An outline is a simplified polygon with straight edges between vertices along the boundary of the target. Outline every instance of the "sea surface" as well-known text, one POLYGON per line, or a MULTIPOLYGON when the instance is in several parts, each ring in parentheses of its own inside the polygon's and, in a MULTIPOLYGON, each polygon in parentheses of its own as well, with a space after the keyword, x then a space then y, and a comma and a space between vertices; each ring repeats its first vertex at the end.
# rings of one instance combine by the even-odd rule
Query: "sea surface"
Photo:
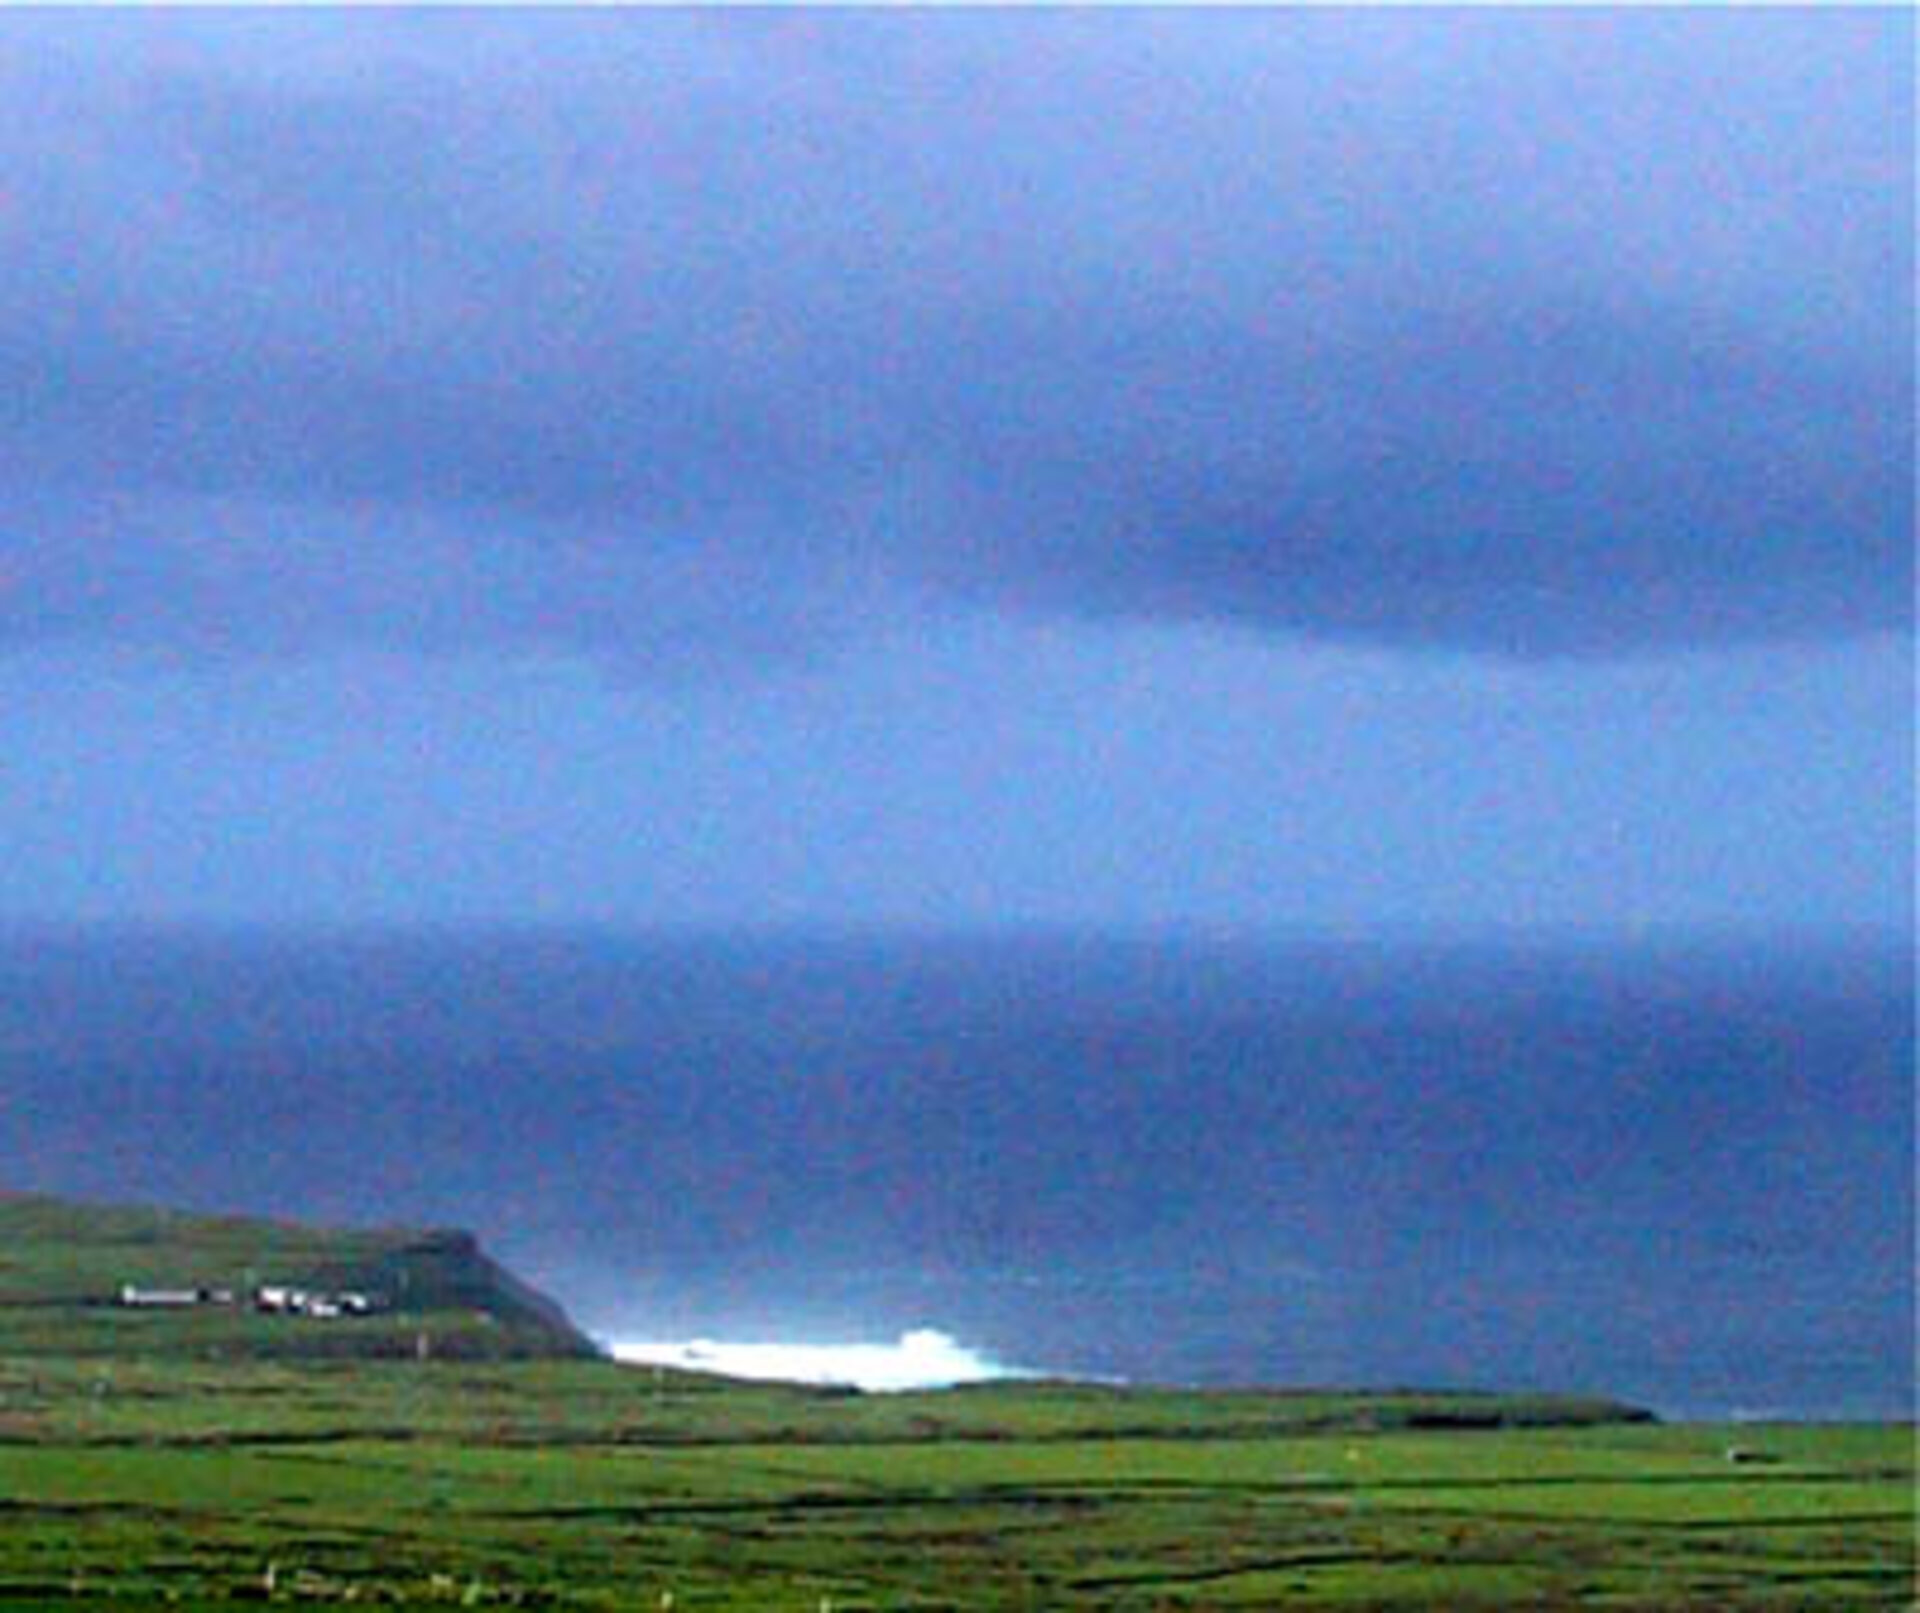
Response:
POLYGON ((884 1344, 902 1336, 971 1364, 1164 1382, 1546 1387, 1615 1393, 1674 1415, 1911 1416, 1914 1396, 1914 958, 1911 946, 1861 938, 1795 942, 1122 939, 1090 936, 623 936, 597 932, 346 933, 16 932, 0 938, 0 1187, 353 1221, 468 1225, 606 1340, 884 1344))

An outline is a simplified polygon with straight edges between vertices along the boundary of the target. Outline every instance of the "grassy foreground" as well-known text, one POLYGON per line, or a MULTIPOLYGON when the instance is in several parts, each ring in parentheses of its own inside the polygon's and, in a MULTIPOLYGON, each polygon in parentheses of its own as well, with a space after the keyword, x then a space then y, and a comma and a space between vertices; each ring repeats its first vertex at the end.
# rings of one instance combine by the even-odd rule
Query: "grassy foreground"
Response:
POLYGON ((335 1599, 657 1608, 1128 1608, 1330 1606, 1898 1607, 1912 1605, 1913 1453, 1910 1432, 1884 1428, 1741 1428, 1739 1442, 1774 1461, 1729 1463, 1727 1430, 1597 1421, 1604 1408, 1453 1398, 1177 1393, 1026 1384, 884 1398, 738 1385, 588 1362, 223 1362, 37 1359, 0 1361, 0 1608, 72 1606, 75 1596, 129 1606, 335 1599), (1567 1423, 1473 1429, 1465 1419, 1564 1415, 1567 1423))
MULTIPOLYGON (((232 1608, 270 1602, 348 1601, 664 1609, 1199 1608, 1341 1607, 1890 1608, 1914 1605, 1914 1439, 1906 1427, 1660 1427, 1606 1402, 1539 1397, 1149 1391, 1062 1384, 1007 1384, 921 1395, 872 1396, 742 1384, 577 1358, 563 1330, 544 1359, 528 1358, 525 1339, 493 1359, 395 1358, 373 1339, 364 1358, 289 1346, 299 1324, 266 1317, 202 1338, 194 1316, 148 1317, 129 1334, 86 1292, 68 1287, 65 1308, 23 1274, 68 1269, 14 1222, 15 1243, 0 1242, 0 1309, 34 1314, 10 1339, 0 1313, 0 1608, 232 1608)), ((434 1292, 423 1310, 485 1339, 495 1330, 434 1292)), ((66 1219, 69 1237, 106 1225, 66 1219)))

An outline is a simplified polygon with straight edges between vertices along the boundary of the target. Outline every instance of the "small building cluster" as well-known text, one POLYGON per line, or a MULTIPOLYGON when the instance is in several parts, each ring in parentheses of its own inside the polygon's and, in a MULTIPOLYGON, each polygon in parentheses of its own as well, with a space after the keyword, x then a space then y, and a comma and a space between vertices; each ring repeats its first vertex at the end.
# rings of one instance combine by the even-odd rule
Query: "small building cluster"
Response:
MULTIPOLYGON (((285 1285, 260 1285, 253 1290, 248 1301, 254 1310, 264 1313, 294 1315, 320 1319, 371 1315, 378 1307, 372 1296, 360 1291, 319 1292, 285 1285)), ((240 1302, 234 1290, 223 1288, 157 1288, 128 1283, 121 1286, 117 1302, 124 1307, 152 1309, 180 1309, 204 1306, 234 1306, 240 1302)))
POLYGON ((356 1290, 326 1293, 270 1284, 256 1289, 253 1301, 255 1309, 264 1312, 299 1315, 324 1319, 371 1314, 375 1306, 370 1296, 356 1290))
POLYGON ((205 1305, 231 1305, 235 1303, 235 1293, 229 1289, 200 1287, 194 1288, 147 1288, 129 1283, 122 1286, 119 1293, 119 1302, 122 1306, 141 1308, 186 1308, 205 1305))

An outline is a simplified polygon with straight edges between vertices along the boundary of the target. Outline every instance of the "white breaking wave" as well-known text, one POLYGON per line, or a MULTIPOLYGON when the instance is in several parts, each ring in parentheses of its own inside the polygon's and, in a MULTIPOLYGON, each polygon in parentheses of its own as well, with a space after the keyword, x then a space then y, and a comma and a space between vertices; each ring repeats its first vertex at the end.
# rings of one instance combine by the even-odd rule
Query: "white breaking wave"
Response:
POLYGON ((611 1355, 623 1363, 673 1367, 739 1378, 828 1386, 845 1386, 872 1391, 907 1391, 1034 1375, 1000 1363, 935 1329, 914 1329, 903 1334, 893 1344, 867 1343, 810 1344, 697 1340, 686 1342, 621 1341, 610 1344, 611 1355))

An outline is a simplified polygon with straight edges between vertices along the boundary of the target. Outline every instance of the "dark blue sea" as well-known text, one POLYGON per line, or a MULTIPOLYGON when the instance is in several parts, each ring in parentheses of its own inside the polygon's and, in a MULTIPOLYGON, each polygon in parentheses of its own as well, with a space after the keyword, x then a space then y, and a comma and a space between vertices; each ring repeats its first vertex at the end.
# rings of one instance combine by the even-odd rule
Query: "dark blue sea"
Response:
POLYGON ((370 1222, 467 1224, 605 1338, 875 1340, 935 1327, 984 1357, 1039 1370, 1172 1382, 1550 1387, 1615 1393, 1675 1415, 1910 1416, 1914 1373, 1914 958, 1910 946, 1856 938, 1763 945, 1727 941, 1201 941, 1082 937, 625 937, 596 933, 15 933, 0 941, 0 1185, 94 1197, 370 1222))

